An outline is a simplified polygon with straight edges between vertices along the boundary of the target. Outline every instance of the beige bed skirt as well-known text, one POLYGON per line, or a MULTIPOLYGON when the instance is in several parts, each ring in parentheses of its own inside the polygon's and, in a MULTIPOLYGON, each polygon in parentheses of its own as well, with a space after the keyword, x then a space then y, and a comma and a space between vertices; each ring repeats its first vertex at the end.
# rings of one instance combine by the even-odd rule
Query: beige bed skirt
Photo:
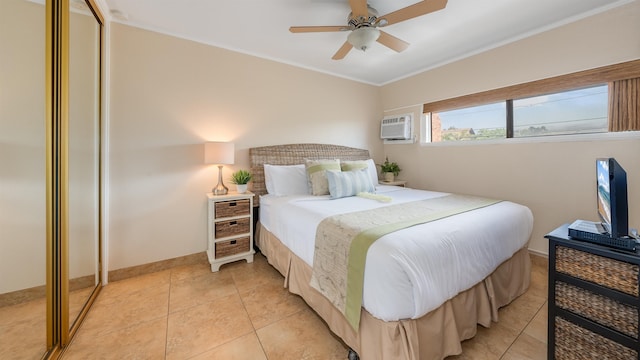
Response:
POLYGON ((443 359, 447 356, 461 353, 461 342, 476 335, 477 324, 488 327, 492 321, 498 322, 498 310, 526 291, 529 285, 531 265, 528 250, 524 247, 511 258, 503 263, 488 277, 470 289, 459 294, 439 307, 418 319, 411 319, 388 322, 377 319, 363 309, 361 313, 360 330, 356 333, 344 317, 327 299, 309 285, 312 272, 312 268, 290 251, 272 234, 259 225, 258 229, 257 244, 267 261, 286 277, 284 285, 292 293, 300 295, 325 321, 331 330, 359 355, 362 360, 392 359, 423 360, 443 359))

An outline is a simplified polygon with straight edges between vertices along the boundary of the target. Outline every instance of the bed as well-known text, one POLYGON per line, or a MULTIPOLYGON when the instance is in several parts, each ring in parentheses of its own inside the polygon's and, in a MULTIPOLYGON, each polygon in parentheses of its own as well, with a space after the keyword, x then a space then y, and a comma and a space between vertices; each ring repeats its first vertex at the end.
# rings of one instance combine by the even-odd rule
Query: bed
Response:
POLYGON ((290 194, 295 185, 289 179, 302 178, 300 166, 310 159, 338 159, 343 163, 371 162, 369 151, 336 145, 316 144, 291 144, 253 148, 249 151, 253 176, 253 192, 257 194, 256 204, 261 206, 256 244, 271 265, 284 275, 286 288, 299 295, 325 320, 331 330, 363 359, 439 359, 461 353, 461 342, 476 335, 477 324, 487 327, 498 319, 498 310, 526 291, 530 280, 530 263, 527 245, 532 230, 533 218, 528 208, 506 201, 490 202, 455 214, 434 219, 383 234, 367 248, 363 282, 356 321, 349 319, 331 297, 319 291, 317 277, 322 259, 317 237, 326 219, 385 207, 411 205, 424 201, 436 201, 453 198, 450 194, 387 186, 375 186, 375 195, 332 198, 333 190, 330 195, 290 194), (274 187, 274 171, 287 170, 286 190, 282 193, 274 187), (265 167, 270 175, 265 180, 265 167), (294 168, 298 175, 290 176, 294 168))

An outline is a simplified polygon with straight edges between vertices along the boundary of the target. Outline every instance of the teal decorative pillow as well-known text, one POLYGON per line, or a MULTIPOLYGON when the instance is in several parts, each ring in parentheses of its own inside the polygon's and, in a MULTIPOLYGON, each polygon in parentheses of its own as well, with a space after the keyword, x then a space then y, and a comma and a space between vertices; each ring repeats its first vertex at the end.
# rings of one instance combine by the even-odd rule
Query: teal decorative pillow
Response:
POLYGON ((359 169, 361 170, 339 172, 337 171, 327 171, 326 174, 328 182, 330 197, 334 199, 345 197, 354 196, 361 192, 374 192, 374 187, 367 169, 359 169))
POLYGON ((341 172, 339 159, 331 159, 313 160, 305 159, 305 166, 309 183, 309 187, 311 191, 312 195, 325 195, 329 194, 328 183, 326 173, 329 170, 341 172))

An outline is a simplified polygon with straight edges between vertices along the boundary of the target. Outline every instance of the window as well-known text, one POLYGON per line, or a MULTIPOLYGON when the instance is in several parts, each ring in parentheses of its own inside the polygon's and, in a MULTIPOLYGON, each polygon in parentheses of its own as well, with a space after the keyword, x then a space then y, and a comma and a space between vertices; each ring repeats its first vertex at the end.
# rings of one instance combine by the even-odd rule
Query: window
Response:
POLYGON ((513 102, 513 137, 521 137, 555 135, 608 132, 608 85, 601 86, 515 100, 513 102))
POLYGON ((453 110, 436 112, 431 112, 431 141, 436 142, 499 139, 510 137, 525 137, 603 132, 607 132, 608 94, 608 85, 600 85, 599 86, 539 96, 517 99, 453 110))
POLYGON ((577 72, 457 97, 440 100, 423 104, 423 122, 421 128, 421 142, 467 141, 489 139, 537 137, 541 136, 628 131, 640 131, 640 59, 577 72))
POLYGON ((435 113, 431 113, 431 133, 433 142, 446 141, 455 141, 478 140, 502 138, 506 137, 506 107, 504 102, 497 103, 435 113))

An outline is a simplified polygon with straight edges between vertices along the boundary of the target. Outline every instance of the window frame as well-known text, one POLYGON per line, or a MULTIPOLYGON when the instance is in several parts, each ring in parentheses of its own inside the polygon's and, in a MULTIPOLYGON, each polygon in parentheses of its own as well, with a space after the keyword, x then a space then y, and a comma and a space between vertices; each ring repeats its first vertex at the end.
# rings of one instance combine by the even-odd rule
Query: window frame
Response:
MULTIPOLYGON (((440 112, 482 105, 493 102, 509 101, 515 99, 538 96, 600 85, 622 80, 640 77, 640 59, 567 74, 500 88, 423 104, 422 128, 429 127, 427 131, 421 131, 421 135, 431 132, 430 113, 435 112, 440 112)), ((509 121, 513 122, 513 114, 507 114, 507 139, 513 140, 513 133, 509 134, 509 127, 513 132, 513 124, 509 125, 509 121)), ((420 143, 425 144, 437 144, 431 142, 431 137, 421 136, 420 143)), ((489 142, 503 141, 504 139, 490 140, 464 142, 475 144, 489 142)), ((572 135, 554 135, 554 137, 576 136, 580 137, 588 134, 576 134, 572 135)), ((458 142, 444 142, 449 145, 458 142)), ((533 139, 537 137, 528 137, 525 139, 533 139)), ((508 112, 510 106, 506 106, 508 112)))

